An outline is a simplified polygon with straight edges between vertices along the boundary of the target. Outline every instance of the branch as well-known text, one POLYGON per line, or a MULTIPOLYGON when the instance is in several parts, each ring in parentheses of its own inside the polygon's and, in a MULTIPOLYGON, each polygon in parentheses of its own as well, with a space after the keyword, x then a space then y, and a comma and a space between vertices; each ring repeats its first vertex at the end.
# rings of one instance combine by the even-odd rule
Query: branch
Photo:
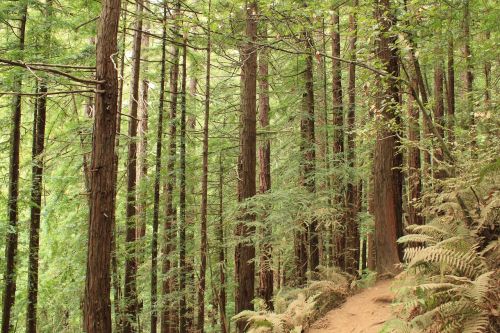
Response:
POLYGON ((14 61, 0 58, 0 62, 8 65, 20 67, 25 68, 29 70, 42 71, 62 76, 74 81, 82 83, 95 85, 104 83, 104 81, 85 79, 79 78, 69 74, 56 69, 50 68, 46 68, 42 66, 38 65, 32 66, 23 62, 19 61, 14 61))

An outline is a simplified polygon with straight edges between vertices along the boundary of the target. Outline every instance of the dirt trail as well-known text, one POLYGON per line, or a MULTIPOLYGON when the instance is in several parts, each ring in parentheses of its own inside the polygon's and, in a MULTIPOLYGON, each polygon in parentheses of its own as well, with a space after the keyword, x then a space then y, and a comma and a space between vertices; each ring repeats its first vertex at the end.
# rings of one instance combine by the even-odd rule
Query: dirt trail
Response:
POLYGON ((390 306, 393 298, 393 293, 389 290, 392 280, 378 281, 375 285, 360 292, 348 298, 342 306, 327 313, 326 316, 314 323, 307 333, 378 333, 383 326, 384 322, 391 318, 391 310, 390 306))

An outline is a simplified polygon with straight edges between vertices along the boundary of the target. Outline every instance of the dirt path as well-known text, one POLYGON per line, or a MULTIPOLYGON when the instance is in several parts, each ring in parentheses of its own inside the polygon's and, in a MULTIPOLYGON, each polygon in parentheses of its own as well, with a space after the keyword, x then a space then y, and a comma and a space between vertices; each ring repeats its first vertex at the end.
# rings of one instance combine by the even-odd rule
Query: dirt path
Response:
POLYGON ((348 298, 346 302, 341 307, 328 312, 326 316, 317 321, 307 332, 310 333, 378 333, 383 326, 384 322, 391 318, 391 310, 390 305, 393 299, 393 295, 390 290, 391 280, 379 281, 372 287, 366 289, 348 298))

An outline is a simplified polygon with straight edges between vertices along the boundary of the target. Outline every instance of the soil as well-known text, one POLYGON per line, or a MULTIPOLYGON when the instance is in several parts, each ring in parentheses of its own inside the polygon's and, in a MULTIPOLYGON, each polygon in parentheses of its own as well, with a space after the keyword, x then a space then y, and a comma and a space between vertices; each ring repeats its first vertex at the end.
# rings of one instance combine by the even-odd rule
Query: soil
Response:
POLYGON ((391 304, 394 296, 390 289, 392 280, 384 280, 378 282, 373 286, 362 291, 348 298, 342 306, 329 312, 322 318, 315 322, 306 333, 378 333, 382 328, 385 322, 392 317, 391 304))

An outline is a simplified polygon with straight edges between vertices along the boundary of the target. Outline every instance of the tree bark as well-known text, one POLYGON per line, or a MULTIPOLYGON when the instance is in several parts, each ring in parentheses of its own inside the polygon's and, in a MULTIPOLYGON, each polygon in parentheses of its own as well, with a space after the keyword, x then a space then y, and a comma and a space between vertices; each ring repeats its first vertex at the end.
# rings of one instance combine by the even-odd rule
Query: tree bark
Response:
POLYGON ((392 12, 390 0, 376 0, 375 7, 375 16, 380 26, 380 32, 375 55, 381 60, 384 70, 391 75, 385 78, 380 96, 382 100, 375 116, 379 124, 374 154, 374 208, 376 240, 376 258, 377 270, 378 274, 392 273, 396 271, 395 265, 400 262, 398 251, 397 242, 402 225, 402 156, 399 150, 400 143, 398 130, 388 126, 389 122, 401 123, 396 112, 396 108, 399 103, 399 92, 397 79, 399 75, 398 60, 398 54, 395 46, 396 36, 389 34, 395 22, 392 12))
POLYGON ((200 229, 200 270, 198 292, 198 312, 197 329, 199 333, 204 333, 205 309, 205 299, 206 278, 207 256, 208 247, 207 226, 208 196, 208 164, 209 142, 209 127, 210 105, 210 91, 211 57, 211 0, 208 3, 207 41, 206 75, 205 90, 204 112, 203 135, 202 170, 202 182, 200 229))
POLYGON ((454 145, 455 139, 454 131, 455 115, 455 79, 454 56, 454 44, 453 35, 450 34, 448 41, 447 66, 448 83, 447 92, 447 126, 448 142, 454 145))
MULTIPOLYGON (((173 333, 176 327, 177 315, 175 309, 172 305, 174 301, 169 299, 171 297, 170 293, 174 290, 175 284, 173 273, 169 271, 174 267, 174 263, 170 257, 175 248, 174 242, 176 234, 175 230, 176 218, 176 210, 174 206, 174 188, 176 181, 176 173, 175 168, 177 144, 176 145, 177 133, 177 106, 178 90, 179 68, 179 47, 175 43, 173 47, 172 65, 170 72, 170 104, 169 127, 169 148, 167 152, 167 180, 165 192, 166 208, 166 213, 164 229, 163 260, 162 268, 163 280, 163 302, 162 300, 163 307, 161 315, 161 333, 173 333)), ((178 21, 180 18, 180 2, 177 0, 174 15, 174 20, 178 21)), ((177 37, 179 30, 179 23, 176 21, 173 34, 177 37)))
POLYGON ((136 195, 137 175, 137 131, 138 123, 137 118, 139 103, 140 61, 142 41, 142 22, 143 0, 136 0, 136 17, 133 47, 133 58, 131 82, 130 112, 128 134, 129 138, 127 162, 127 184, 126 217, 127 224, 126 239, 126 248, 124 294, 124 302, 125 300, 123 331, 125 333, 137 332, 137 323, 138 301, 136 276, 137 274, 137 258, 136 235, 137 217, 136 213, 137 205, 136 195))
MULTIPOLYGON (((421 174, 421 169, 420 150, 419 146, 420 140, 419 114, 418 106, 416 109, 414 98, 410 90, 408 95, 408 99, 407 103, 408 107, 408 139, 410 143, 407 154, 408 168, 407 184, 408 188, 408 224, 415 224, 419 225, 423 224, 423 220, 419 206, 421 198, 422 187, 421 174)), ((418 85, 416 77, 411 77, 414 91, 418 91, 418 85)))
MULTIPOLYGON (((349 54, 351 62, 348 68, 349 72, 348 89, 347 141, 347 161, 349 169, 354 171, 355 163, 355 134, 356 82, 356 67, 354 63, 356 59, 357 27, 357 21, 356 14, 349 14, 349 30, 350 34, 349 41, 349 54)), ((348 273, 355 275, 359 272, 360 242, 359 230, 357 222, 358 205, 357 200, 358 195, 360 194, 357 187, 356 180, 353 175, 355 173, 351 171, 351 175, 347 185, 346 194, 347 223, 346 242, 346 268, 348 273)), ((357 8, 357 0, 355 0, 353 6, 357 8)))
MULTIPOLYGON (((438 61, 435 67, 434 72, 434 123, 440 136, 444 138, 444 65, 442 61, 438 61)), ((433 169, 433 177, 436 179, 443 179, 446 175, 446 171, 442 163, 444 160, 444 154, 442 149, 438 144, 434 149, 434 157, 436 165, 433 169)))
POLYGON ((180 161, 180 183, 179 204, 180 208, 179 223, 179 290, 180 294, 179 305, 179 332, 183 333, 187 332, 189 312, 187 308, 186 298, 187 288, 186 284, 187 280, 187 271, 188 269, 186 259, 186 89, 187 61, 187 51, 186 40, 185 38, 182 47, 182 68, 181 91, 181 95, 180 140, 180 152, 179 157, 180 161))
MULTIPOLYGON (((243 61, 241 74, 242 94, 240 124, 240 149, 238 165, 238 201, 242 203, 256 194, 256 91, 257 57, 256 47, 257 31, 257 2, 252 0, 246 4, 246 26, 245 35, 248 40, 241 48, 241 57, 243 61)), ((255 249, 252 238, 255 232, 254 227, 247 225, 256 217, 244 209, 236 226, 235 235, 237 239, 235 250, 235 312, 238 313, 244 310, 253 310, 252 301, 254 297, 255 263, 254 265, 255 249)), ((237 324, 237 332, 244 332, 246 323, 240 320, 237 324)))
POLYGON ((157 274, 158 266, 158 237, 160 194, 162 159, 163 127, 165 88, 166 64, 166 47, 167 29, 166 25, 167 15, 167 5, 166 1, 163 5, 162 35, 161 58, 160 85, 159 90, 159 107, 156 142, 155 170, 153 214, 152 229, 151 254, 151 319, 151 333, 157 333, 158 315, 158 290, 157 292, 158 278, 157 274))
MULTIPOLYGON (((273 310, 273 304, 272 300, 273 292, 272 248, 272 244, 269 240, 272 234, 272 227, 266 224, 262 228, 262 233, 263 239, 261 239, 259 269, 259 295, 264 300, 266 305, 269 310, 273 310)), ((262 131, 267 131, 269 128, 269 113, 270 109, 269 96, 269 48, 262 47, 259 57, 259 66, 258 70, 259 74, 259 120, 262 131)), ((270 160, 271 154, 271 144, 269 139, 265 135, 259 146, 259 164, 260 168, 259 177, 260 185, 259 192, 263 194, 267 192, 271 189, 271 164, 270 160)), ((262 32, 262 40, 267 41, 267 25, 263 23, 262 32)))
MULTIPOLYGON (((332 61, 332 94, 333 98, 332 102, 333 108, 333 158, 334 168, 341 168, 344 162, 344 127, 343 104, 341 70, 341 62, 337 59, 341 56, 339 24, 340 20, 339 10, 338 8, 333 12, 332 23, 332 55, 334 58, 332 61)), ((334 249, 332 256, 334 259, 334 265, 343 269, 345 268, 345 225, 342 225, 340 229, 336 231, 335 239, 335 244, 332 244, 332 250, 334 249)), ((333 185, 336 190, 336 194, 334 200, 334 204, 340 206, 343 210, 344 202, 343 198, 344 194, 343 184, 339 177, 336 177, 333 185)), ((340 216, 340 220, 344 220, 345 216, 340 216)))
MULTIPOLYGON (((15 74, 13 86, 13 91, 20 93, 13 96, 12 111, 12 125, 10 137, 10 153, 9 176, 8 203, 8 226, 6 234, 5 252, 6 260, 6 266, 4 276, 4 284, 2 314, 2 333, 9 333, 11 329, 11 312, 15 302, 16 284, 16 261, 18 242, 18 207, 19 185, 20 132, 21 126, 21 117, 22 101, 21 97, 22 85, 22 78, 20 74, 15 74)), ((20 9, 19 43, 18 47, 21 52, 25 49, 25 39, 27 15, 27 5, 23 5, 20 9)))
POLYGON ((219 156, 219 189, 218 193, 219 199, 218 221, 217 230, 218 252, 219 277, 220 287, 218 294, 218 302, 220 322, 220 327, 221 333, 225 333, 229 332, 228 322, 226 316, 226 268, 227 264, 225 255, 224 238, 223 202, 224 168, 223 166, 222 151, 219 156))
POLYGON ((465 94, 466 112, 469 119, 469 126, 471 133, 471 143, 470 147, 472 156, 477 157, 477 137, 476 139, 477 132, 475 120, 474 109, 473 82, 474 77, 473 76, 472 53, 471 49, 470 18, 470 0, 464 0, 463 17, 463 28, 464 40, 463 53, 465 60, 465 65, 466 69, 465 76, 465 94))
POLYGON ((115 143, 118 87, 118 78, 112 57, 117 51, 117 37, 121 0, 105 0, 102 5, 97 42, 96 79, 104 82, 97 85, 97 92, 95 98, 95 113, 92 154, 89 234, 88 245, 87 268, 84 313, 84 326, 87 333, 107 333, 112 331, 110 297, 110 265, 112 234, 112 220, 114 204, 113 199, 115 186, 113 174, 114 170, 115 143))

